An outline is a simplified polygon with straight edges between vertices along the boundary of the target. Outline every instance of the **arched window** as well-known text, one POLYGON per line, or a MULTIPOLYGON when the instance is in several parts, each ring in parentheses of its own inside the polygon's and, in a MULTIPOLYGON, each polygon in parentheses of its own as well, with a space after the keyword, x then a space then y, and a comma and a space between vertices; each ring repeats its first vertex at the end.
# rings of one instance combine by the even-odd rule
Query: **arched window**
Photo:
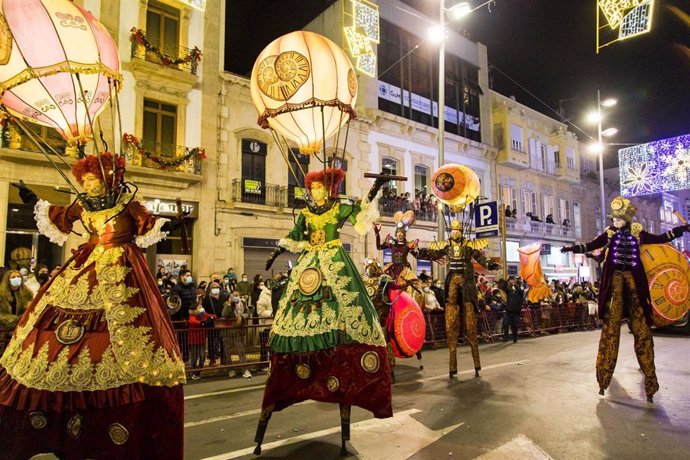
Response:
MULTIPOLYGON (((382 160, 381 169, 384 174, 391 175, 399 175, 399 161, 393 158, 387 157, 383 157, 382 160)), ((395 181, 390 181, 389 186, 390 190, 394 191, 398 194, 398 183, 395 181)))

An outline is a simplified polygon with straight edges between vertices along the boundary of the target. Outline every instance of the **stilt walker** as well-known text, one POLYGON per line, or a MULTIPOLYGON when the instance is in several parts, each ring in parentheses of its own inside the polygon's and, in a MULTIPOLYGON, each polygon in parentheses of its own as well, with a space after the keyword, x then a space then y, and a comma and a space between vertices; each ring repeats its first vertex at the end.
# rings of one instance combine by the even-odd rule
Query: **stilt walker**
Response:
POLYGON ((635 341, 635 352, 641 370, 644 375, 644 386, 647 399, 651 404, 654 395, 659 389, 655 368, 653 339, 651 329, 653 315, 648 280, 641 258, 642 245, 667 243, 689 231, 688 225, 679 226, 659 235, 652 234, 643 230, 641 224, 632 221, 637 209, 627 198, 617 197, 611 203, 611 216, 613 224, 591 242, 561 248, 561 252, 587 253, 601 248, 606 248, 598 301, 599 316, 603 321, 602 330, 596 364, 596 374, 601 396, 608 387, 616 365, 619 348, 621 321, 628 318, 635 341))

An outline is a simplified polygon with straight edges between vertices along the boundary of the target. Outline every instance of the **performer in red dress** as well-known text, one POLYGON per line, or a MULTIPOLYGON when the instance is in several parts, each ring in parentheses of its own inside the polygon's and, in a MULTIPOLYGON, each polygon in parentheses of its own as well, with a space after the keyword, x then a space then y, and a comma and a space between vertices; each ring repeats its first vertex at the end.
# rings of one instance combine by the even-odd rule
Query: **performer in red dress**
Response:
MULTIPOLYGON (((57 275, 43 286, 19 322, 12 339, 0 361, 0 459, 27 458, 42 452, 54 452, 59 458, 156 459, 181 459, 183 455, 183 393, 181 384, 185 382, 185 371, 168 314, 140 247, 147 247, 167 236, 162 227, 168 221, 154 216, 123 187, 124 160, 110 154, 83 158, 73 166, 72 172, 86 192, 69 206, 54 206, 42 200, 36 202, 35 213, 38 229, 54 243, 63 245, 77 220, 81 220, 90 238, 76 250, 57 275)), ((23 186, 19 189, 23 199, 36 201, 35 194, 23 186)))

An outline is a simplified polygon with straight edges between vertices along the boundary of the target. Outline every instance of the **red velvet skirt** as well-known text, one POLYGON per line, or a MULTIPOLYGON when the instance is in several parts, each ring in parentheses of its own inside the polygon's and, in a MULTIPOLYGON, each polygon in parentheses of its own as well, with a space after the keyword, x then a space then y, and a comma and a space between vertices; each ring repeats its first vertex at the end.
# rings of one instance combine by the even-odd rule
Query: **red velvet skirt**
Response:
POLYGON ((264 410, 279 411, 293 404, 306 400, 313 400, 359 407, 371 411, 376 418, 392 417, 390 369, 386 348, 360 344, 338 345, 332 349, 301 353, 277 353, 272 356, 270 375, 266 384, 262 406, 264 410))

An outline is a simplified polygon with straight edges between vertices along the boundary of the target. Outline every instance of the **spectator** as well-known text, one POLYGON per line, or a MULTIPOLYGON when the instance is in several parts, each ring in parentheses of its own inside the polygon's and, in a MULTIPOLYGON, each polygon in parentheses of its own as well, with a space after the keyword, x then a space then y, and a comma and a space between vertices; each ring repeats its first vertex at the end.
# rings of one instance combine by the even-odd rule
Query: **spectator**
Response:
POLYGON ((501 333, 502 325, 505 312, 505 305, 507 298, 505 291, 495 287, 488 298, 487 305, 491 311, 491 313, 495 319, 494 333, 499 334, 501 333))
POLYGON ((200 369, 205 365, 205 346, 207 339, 207 329, 214 327, 215 316, 207 313, 200 303, 193 312, 190 312, 189 321, 189 336, 188 340, 191 351, 191 369, 193 369, 192 378, 194 380, 200 379, 200 369))
POLYGON ((14 329, 21 316, 27 308, 33 299, 33 293, 24 283, 23 279, 20 272, 16 270, 7 270, 4 274, 0 283, 0 328, 5 329, 14 329))
POLYGON ((517 210, 515 207, 512 211, 512 218, 516 218, 517 216, 517 210))
POLYGON ((237 289, 239 293, 243 298, 247 298, 251 295, 252 285, 248 280, 247 274, 242 274, 242 278, 237 284, 237 289))
POLYGON ((423 285, 422 289, 424 294, 424 308, 429 311, 439 310, 440 311, 445 310, 440 304, 434 293, 431 288, 427 285, 423 285))
POLYGON ((553 216, 552 214, 548 214, 546 217, 545 222, 551 224, 555 224, 554 219, 553 221, 553 216))
POLYGON ((236 289, 236 280, 232 281, 230 279, 228 275, 226 273, 223 278, 221 289, 223 292, 230 293, 234 290, 236 289))
POLYGON ((35 277, 41 287, 42 286, 47 283, 50 278, 49 270, 47 266, 42 264, 39 264, 36 268, 36 273, 35 277))
POLYGON ((542 222, 540 218, 536 215, 534 213, 530 213, 530 217, 531 221, 540 222, 542 222))
MULTIPOLYGON (((196 309, 197 299, 196 290, 194 286, 192 274, 189 270, 181 270, 178 282, 173 289, 173 293, 180 298, 181 306, 180 310, 171 316, 172 321, 180 322, 175 325, 176 329, 187 329, 187 324, 182 322, 188 322, 190 311, 196 309)), ((189 358, 189 351, 187 341, 187 331, 177 331, 178 341, 182 353, 183 361, 188 362, 189 358)))
POLYGON ((56 276, 59 272, 61 269, 61 265, 56 265, 50 273, 50 278, 52 278, 56 276))
POLYGON ((201 281, 197 287, 196 293, 197 297, 201 298, 205 298, 207 294, 208 283, 205 281, 201 281))
POLYGON ((439 280, 435 280, 430 288, 431 289, 440 305, 445 305, 445 293, 443 283, 439 280))
POLYGON ((40 284, 33 274, 29 269, 25 267, 21 267, 19 270, 21 276, 23 280, 23 285, 30 289, 33 295, 37 293, 40 288, 40 284))
POLYGON ((513 343, 517 342, 519 324, 523 302, 524 292, 522 288, 518 284, 515 276, 509 276, 506 306, 506 315, 503 327, 503 340, 508 342, 508 333, 510 328, 513 338, 513 343))
POLYGON ((257 315, 259 318, 259 324, 264 327, 259 327, 260 351, 260 361, 264 362, 269 360, 268 351, 268 340, 273 313, 272 300, 272 291, 264 286, 257 303, 257 315))
POLYGON ((264 281, 261 275, 257 274, 254 278, 254 282, 253 282, 250 296, 251 300, 250 305, 252 306, 256 306, 259 297, 262 291, 264 285, 264 281))
POLYGON ((563 220, 562 225, 562 226, 566 227, 569 227, 570 226, 570 222, 567 218, 563 220))
POLYGON ((167 275, 167 271, 165 267, 163 266, 159 266, 157 270, 156 277, 158 279, 159 279, 167 275))
MULTIPOLYGON (((231 301, 226 304, 223 310, 222 316, 232 321, 235 325, 229 330, 230 334, 225 353, 231 360, 232 350, 238 354, 240 364, 246 364, 245 343, 247 328, 247 319, 245 306, 239 298, 233 295, 231 301)), ((243 375, 244 378, 248 379, 252 378, 250 371, 245 368, 243 375)), ((236 377, 236 372, 234 369, 229 372, 229 377, 236 377)))
POLYGON ((158 290, 161 295, 162 296, 166 294, 167 294, 167 287, 165 284, 165 278, 162 277, 157 279, 157 284, 158 290))
POLYGON ((419 280, 423 283, 428 283, 430 278, 428 274, 426 269, 423 269, 421 273, 418 277, 419 280))
POLYGON ((505 217, 511 218, 512 216, 512 212, 511 205, 507 205, 505 209, 505 217))
MULTIPOLYGON (((229 294, 222 291, 219 283, 212 281, 209 285, 209 292, 202 302, 202 306, 207 313, 217 318, 222 316, 224 304, 229 300, 229 294)), ((208 335, 208 354, 210 365, 217 365, 219 357, 221 362, 225 362, 224 351, 221 342, 220 330, 211 330, 208 335)))
POLYGON ((234 273, 234 268, 230 267, 231 268, 228 268, 226 275, 232 283, 232 281, 236 281, 235 282, 237 281, 237 276, 235 272, 234 273))

